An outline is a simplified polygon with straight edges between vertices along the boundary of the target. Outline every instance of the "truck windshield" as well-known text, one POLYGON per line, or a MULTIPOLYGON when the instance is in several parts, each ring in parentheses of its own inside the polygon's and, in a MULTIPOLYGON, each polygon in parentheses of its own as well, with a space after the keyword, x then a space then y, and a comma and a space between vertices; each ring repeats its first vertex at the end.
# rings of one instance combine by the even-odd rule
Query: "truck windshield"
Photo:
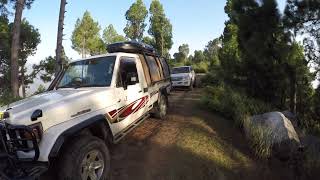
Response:
POLYGON ((80 61, 72 63, 68 66, 62 78, 58 84, 57 88, 69 88, 92 87, 103 87, 110 86, 112 78, 113 72, 116 56, 107 56, 109 57, 104 57, 85 60, 80 61))
POLYGON ((173 68, 172 70, 172 74, 188 73, 190 72, 190 68, 188 67, 176 67, 178 68, 173 68))

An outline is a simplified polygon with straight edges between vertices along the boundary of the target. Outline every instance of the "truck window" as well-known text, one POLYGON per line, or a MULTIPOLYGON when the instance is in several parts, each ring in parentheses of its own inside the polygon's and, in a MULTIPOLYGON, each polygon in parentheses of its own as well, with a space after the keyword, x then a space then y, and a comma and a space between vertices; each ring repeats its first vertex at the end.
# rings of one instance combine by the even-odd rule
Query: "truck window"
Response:
POLYGON ((165 78, 169 78, 170 76, 170 72, 169 67, 165 59, 164 58, 160 58, 160 61, 163 68, 164 76, 165 78))
POLYGON ((112 78, 115 61, 116 57, 114 56, 107 56, 109 57, 104 57, 84 60, 75 62, 70 64, 64 74, 62 78, 58 84, 57 88, 63 88, 96 87, 101 87, 110 86, 112 78))
POLYGON ((152 56, 147 56, 147 62, 150 70, 151 76, 151 78, 152 82, 156 82, 161 80, 161 77, 158 64, 157 65, 156 59, 152 56))
POLYGON ((137 84, 139 81, 137 70, 136 63, 134 58, 126 57, 122 57, 120 60, 120 67, 118 77, 117 87, 124 87, 137 84))

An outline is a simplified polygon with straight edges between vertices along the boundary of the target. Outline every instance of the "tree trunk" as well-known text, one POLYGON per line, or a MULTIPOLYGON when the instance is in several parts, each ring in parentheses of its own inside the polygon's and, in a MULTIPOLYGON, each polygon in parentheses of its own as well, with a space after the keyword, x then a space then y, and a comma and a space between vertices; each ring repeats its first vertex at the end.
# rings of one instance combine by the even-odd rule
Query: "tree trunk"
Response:
POLYGON ((22 13, 24 8, 25 2, 25 0, 17 0, 16 4, 16 8, 14 22, 12 36, 11 55, 11 89, 14 97, 19 97, 19 70, 18 63, 19 49, 20 37, 21 25, 22 13))
POLYGON ((65 11, 65 7, 67 3, 66 0, 61 0, 60 7, 59 18, 58 27, 57 40, 56 55, 55 72, 55 77, 59 73, 62 68, 62 46, 64 23, 65 11))
POLYGON ((292 69, 290 72, 290 111, 295 114, 296 114, 297 97, 297 89, 296 74, 292 69))

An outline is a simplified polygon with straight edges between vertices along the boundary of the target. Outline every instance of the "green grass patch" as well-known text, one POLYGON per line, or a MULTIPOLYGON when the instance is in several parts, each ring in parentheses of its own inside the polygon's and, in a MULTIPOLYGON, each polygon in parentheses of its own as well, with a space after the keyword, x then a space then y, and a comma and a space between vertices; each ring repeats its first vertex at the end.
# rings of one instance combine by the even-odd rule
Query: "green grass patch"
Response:
POLYGON ((265 158, 269 157, 271 155, 272 143, 274 142, 269 142, 266 137, 270 136, 271 132, 267 129, 260 127, 254 126, 249 118, 253 115, 261 114, 272 111, 272 107, 269 105, 258 100, 249 97, 242 93, 222 84, 223 85, 217 86, 208 86, 205 90, 205 94, 202 99, 202 103, 208 108, 213 111, 217 112, 225 117, 233 120, 236 125, 240 127, 245 129, 246 134, 255 153, 258 157, 265 158))

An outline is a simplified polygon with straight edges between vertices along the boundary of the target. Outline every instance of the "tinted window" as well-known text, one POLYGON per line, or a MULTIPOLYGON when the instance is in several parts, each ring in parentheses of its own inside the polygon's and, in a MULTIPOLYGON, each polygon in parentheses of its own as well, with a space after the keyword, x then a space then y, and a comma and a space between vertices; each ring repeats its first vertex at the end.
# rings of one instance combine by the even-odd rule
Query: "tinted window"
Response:
POLYGON ((150 56, 147 56, 147 62, 150 70, 151 76, 152 81, 155 82, 153 81, 157 81, 161 80, 161 78, 158 65, 154 57, 150 56))
POLYGON ((135 59, 133 58, 126 57, 122 57, 120 61, 120 74, 119 72, 120 78, 120 82, 116 83, 121 86, 125 84, 126 86, 131 85, 137 84, 139 81, 138 76, 135 59))
POLYGON ((190 68, 188 67, 176 67, 178 68, 173 68, 172 70, 172 74, 187 73, 191 72, 190 71, 190 68))
POLYGON ((110 57, 105 57, 97 58, 86 60, 75 62, 70 64, 64 74, 63 77, 58 84, 58 88, 63 88, 84 87, 91 87, 98 86, 96 87, 105 86, 110 86, 112 79, 113 71, 116 57, 114 56, 108 56, 110 57))
POLYGON ((163 69, 164 75, 167 79, 168 78, 170 77, 170 72, 169 67, 165 59, 163 58, 160 59, 163 69))

